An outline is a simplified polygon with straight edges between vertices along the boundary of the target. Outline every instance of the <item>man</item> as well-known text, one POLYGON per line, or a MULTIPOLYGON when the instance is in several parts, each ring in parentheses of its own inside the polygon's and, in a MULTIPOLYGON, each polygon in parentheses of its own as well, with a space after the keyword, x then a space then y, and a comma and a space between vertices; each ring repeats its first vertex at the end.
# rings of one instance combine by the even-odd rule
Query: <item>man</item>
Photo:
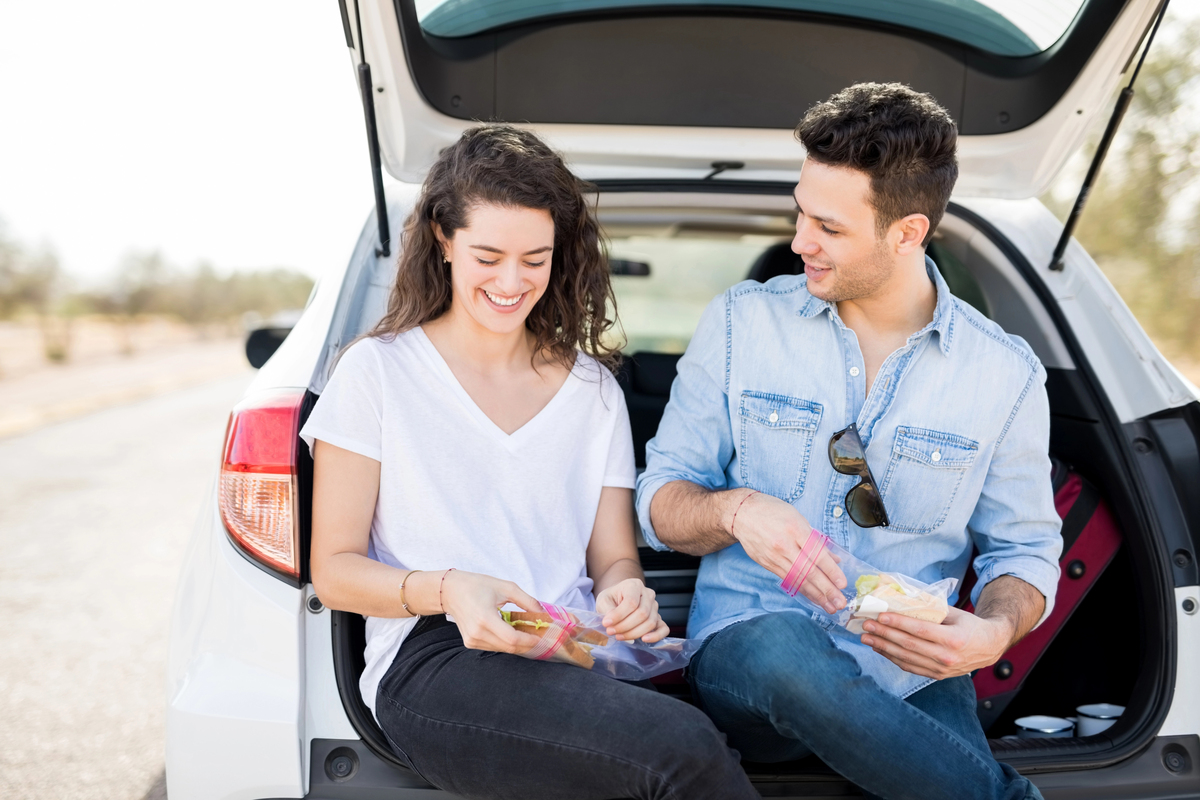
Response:
POLYGON ((798 218, 792 249, 804 259, 804 275, 738 284, 708 306, 685 355, 638 487, 638 514, 647 539, 655 547, 703 555, 689 622, 689 636, 707 639, 688 671, 695 697, 747 760, 776 763, 814 753, 872 795, 887 798, 1039 798, 1031 783, 992 757, 976 715, 971 672, 991 664, 1052 611, 1062 541, 1049 478, 1049 418, 1044 369, 1027 345, 952 296, 925 250, 947 205, 957 175, 955 123, 931 98, 900 85, 859 84, 810 109, 796 131, 808 154, 795 190, 798 218), (885 612, 859 637, 836 625, 830 616, 845 606, 846 577, 827 554, 817 562, 801 590, 814 605, 808 608, 779 588, 815 527, 873 566, 931 583, 946 577, 962 579, 975 549, 974 614, 952 608, 941 626, 885 612), (874 484, 847 495, 864 478, 834 471, 825 453, 836 434, 844 446, 860 436, 874 484))

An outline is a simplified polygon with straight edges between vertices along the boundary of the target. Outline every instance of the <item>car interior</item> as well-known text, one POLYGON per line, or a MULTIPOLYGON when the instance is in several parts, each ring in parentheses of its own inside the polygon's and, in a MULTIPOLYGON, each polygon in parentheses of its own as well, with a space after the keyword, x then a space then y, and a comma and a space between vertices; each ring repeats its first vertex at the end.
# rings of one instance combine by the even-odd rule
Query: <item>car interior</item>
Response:
MULTIPOLYGON (((1122 466, 1111 425, 1105 424, 1103 395, 1079 364, 1068 331, 1053 316, 1022 269, 1022 257, 988 222, 953 202, 928 251, 954 294, 1029 343, 1047 368, 1051 418, 1051 454, 1060 513, 1076 516, 1064 523, 1063 582, 1084 581, 1071 588, 1072 600, 1051 618, 1030 651, 999 662, 989 675, 976 676, 980 718, 998 757, 1047 756, 1062 758, 1102 751, 1148 714, 1164 667, 1155 636, 1165 612, 1144 577, 1151 549, 1141 535, 1145 527, 1122 466), (1106 733, 1086 739, 1014 739, 1014 719, 1033 714, 1068 716, 1077 705, 1101 702, 1127 706, 1127 713, 1106 733), (1087 545, 1107 535, 1107 550, 1087 545)), ((677 362, 706 303, 734 283, 799 273, 804 266, 790 248, 796 213, 789 186, 738 194, 679 189, 631 191, 600 192, 597 214, 608 236, 617 306, 627 343, 618 377, 628 404, 639 472, 645 465, 645 450, 667 405, 677 362)), ((334 661, 342 700, 352 723, 375 754, 399 766, 357 692, 363 663, 363 619, 355 614, 333 613, 334 661)), ((656 590, 663 615, 676 635, 683 635, 699 558, 678 553, 654 551, 644 546, 639 549, 649 585, 656 590)), ((343 343, 369 328, 382 312, 392 276, 383 270, 368 276, 345 324, 343 343)), ((831 773, 814 757, 793 764, 745 765, 762 782, 831 773)), ((688 701, 687 683, 676 673, 655 681, 659 690, 688 701)))

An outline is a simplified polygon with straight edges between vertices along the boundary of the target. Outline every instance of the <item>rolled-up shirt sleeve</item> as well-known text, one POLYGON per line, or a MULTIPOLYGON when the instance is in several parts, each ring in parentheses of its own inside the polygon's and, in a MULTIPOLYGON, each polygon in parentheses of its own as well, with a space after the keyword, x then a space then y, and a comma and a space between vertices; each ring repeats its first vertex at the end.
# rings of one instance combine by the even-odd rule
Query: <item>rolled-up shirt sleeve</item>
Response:
POLYGON ((645 539, 655 550, 669 550, 658 537, 651 521, 650 508, 654 496, 660 488, 673 481, 685 480, 711 490, 726 489, 726 469, 733 456, 734 448, 727 400, 729 337, 727 309, 730 297, 727 293, 716 298, 707 306, 685 353, 679 361, 677 376, 672 385, 670 397, 655 437, 648 442, 646 450, 647 466, 637 483, 637 513, 645 539))
POLYGON ((1056 510, 1050 478, 1049 443, 1049 407, 1045 384, 1046 372, 1039 364, 1031 376, 996 447, 978 503, 968 525, 979 553, 973 563, 978 579, 971 593, 971 601, 978 608, 980 594, 988 584, 1003 575, 1011 575, 1031 585, 1045 596, 1045 607, 1038 626, 1052 613, 1060 571, 1059 562, 1062 549, 1061 520, 1056 510))

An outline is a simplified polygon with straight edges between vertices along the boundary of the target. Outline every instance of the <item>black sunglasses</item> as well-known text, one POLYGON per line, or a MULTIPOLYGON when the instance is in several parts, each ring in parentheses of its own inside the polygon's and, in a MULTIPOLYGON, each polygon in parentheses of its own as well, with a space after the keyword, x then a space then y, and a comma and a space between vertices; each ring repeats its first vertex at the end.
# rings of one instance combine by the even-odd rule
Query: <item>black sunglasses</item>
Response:
POLYGON ((860 476, 861 481, 848 491, 845 497, 845 508, 850 517, 859 527, 868 528, 888 525, 888 518, 876 483, 873 478, 866 460, 865 449, 854 422, 848 427, 834 434, 828 444, 828 456, 833 469, 840 474, 860 476))

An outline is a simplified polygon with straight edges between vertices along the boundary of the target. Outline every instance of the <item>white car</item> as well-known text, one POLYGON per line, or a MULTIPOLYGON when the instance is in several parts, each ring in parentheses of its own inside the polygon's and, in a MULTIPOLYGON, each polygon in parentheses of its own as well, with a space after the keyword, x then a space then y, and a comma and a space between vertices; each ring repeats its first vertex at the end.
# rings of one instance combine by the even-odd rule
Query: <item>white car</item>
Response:
MULTIPOLYGON (((1200 394, 1160 355, 1087 253, 1072 241, 1059 270, 1049 266, 1063 227, 1037 199, 1093 126, 1109 114, 1112 95, 1158 13, 1158 0, 546 0, 341 0, 346 40, 362 85, 372 158, 401 183, 384 202, 381 172, 376 170, 378 213, 369 218, 348 264, 323 276, 302 316, 233 411, 221 465, 188 551, 173 615, 168 676, 167 781, 171 800, 291 798, 426 798, 439 794, 394 758, 357 690, 363 657, 363 618, 323 608, 308 579, 312 463, 296 432, 326 384, 336 353, 380 318, 395 270, 394 242, 428 165, 476 118, 526 122, 564 153, 578 174, 596 183, 598 216, 611 240, 616 291, 631 357, 622 373, 640 460, 665 404, 677 359, 707 301, 737 281, 795 270, 793 189, 803 154, 791 131, 808 105, 861 80, 900 81, 933 94, 960 124, 960 180, 931 252, 955 292, 1032 346, 1048 370, 1052 455, 1094 490, 1116 536, 1106 557, 1080 556, 1064 566, 1064 586, 1081 588, 1035 654, 1016 654, 976 676, 980 714, 998 756, 1029 776, 1048 798, 1173 798, 1200 795, 1200 446, 1200 394), (1014 738, 1018 716, 1072 716, 1077 705, 1102 702, 1125 708, 1113 726, 1091 737, 1014 738)), ((853 786, 812 758, 792 764, 746 765, 764 796, 809 798, 855 796, 853 786)), ((643 561, 670 624, 686 620, 696 560, 642 549, 643 561)), ((687 695, 678 680, 660 688, 687 695)))

